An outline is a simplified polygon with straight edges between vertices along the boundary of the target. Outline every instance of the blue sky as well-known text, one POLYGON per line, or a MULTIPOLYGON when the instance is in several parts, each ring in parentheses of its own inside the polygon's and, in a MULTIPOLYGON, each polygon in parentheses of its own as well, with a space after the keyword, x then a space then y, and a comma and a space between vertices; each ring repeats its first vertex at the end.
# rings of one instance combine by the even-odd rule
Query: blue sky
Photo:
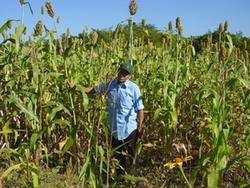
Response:
MULTIPOLYGON (((144 18, 149 23, 154 25, 160 30, 166 30, 168 22, 171 21, 175 26, 175 19, 180 15, 182 22, 184 36, 195 36, 204 34, 209 31, 213 31, 217 29, 220 23, 224 23, 226 19, 229 23, 229 31, 232 33, 242 32, 244 36, 250 37, 250 0, 167 0, 137 0, 138 6, 138 11, 134 18, 134 22, 139 22, 144 18)), ((60 16, 61 21, 57 27, 60 34, 65 31, 69 27, 73 35, 77 34, 83 31, 84 26, 95 29, 114 28, 120 22, 129 18, 130 17, 128 7, 130 0, 51 0, 56 16, 60 16)), ((24 24, 28 27, 28 33, 33 31, 34 26, 38 20, 42 20, 46 27, 52 29, 53 27, 53 21, 46 13, 42 16, 40 12, 41 6, 45 4, 46 0, 26 0, 30 3, 35 14, 32 16, 27 5, 24 10, 24 24)), ((1 0, 0 13, 0 26, 9 18, 12 19, 21 19, 21 8, 18 0, 1 0)))

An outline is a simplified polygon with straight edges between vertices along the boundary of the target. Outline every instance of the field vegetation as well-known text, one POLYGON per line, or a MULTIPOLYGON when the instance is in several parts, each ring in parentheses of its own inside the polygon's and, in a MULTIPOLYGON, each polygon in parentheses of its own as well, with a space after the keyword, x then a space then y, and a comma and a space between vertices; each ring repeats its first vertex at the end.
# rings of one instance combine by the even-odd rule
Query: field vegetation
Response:
MULTIPOLYGON (((3 36, 0 45, 0 187, 169 187, 246 187, 250 185, 250 64, 249 56, 250 48, 250 40, 240 34, 232 34, 228 32, 229 23, 225 21, 214 31, 198 37, 183 37, 183 30, 180 17, 176 18, 175 24, 168 22, 166 31, 159 31, 145 20, 134 24, 133 19, 137 9, 136 1, 132 0, 130 6, 130 18, 125 22, 118 23, 115 29, 88 31, 87 27, 77 36, 70 36, 70 29, 60 36, 56 29, 58 23, 51 3, 47 2, 42 11, 43 15, 46 10, 55 26, 50 30, 39 20, 35 26, 34 31, 29 37, 25 34, 26 28, 23 24, 23 17, 19 22, 10 19, 0 26, 0 32, 3 36), (108 127, 106 105, 106 96, 84 94, 84 87, 91 86, 114 78, 119 64, 124 61, 132 62, 134 69, 133 81, 140 86, 145 107, 145 132, 138 144, 135 168, 122 177, 116 177, 114 169, 117 164, 112 155, 113 151, 110 147, 110 138, 108 127), (14 23, 18 23, 12 33, 8 31, 14 23)), ((20 0, 21 7, 28 6, 32 9, 29 3, 20 0)))

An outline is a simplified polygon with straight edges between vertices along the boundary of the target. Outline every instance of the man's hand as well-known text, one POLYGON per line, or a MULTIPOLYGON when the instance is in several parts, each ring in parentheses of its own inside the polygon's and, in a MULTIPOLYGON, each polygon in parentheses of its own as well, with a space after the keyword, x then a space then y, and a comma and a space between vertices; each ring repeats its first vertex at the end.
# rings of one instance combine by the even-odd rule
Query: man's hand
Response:
POLYGON ((68 90, 72 90, 75 86, 73 83, 67 82, 66 81, 65 86, 68 90))
POLYGON ((141 128, 138 128, 138 138, 142 138, 144 132, 144 128, 143 127, 139 127, 141 128))
POLYGON ((95 93, 95 91, 94 87, 87 87, 85 88, 84 89, 85 93, 90 94, 95 93))
POLYGON ((139 110, 137 113, 137 122, 138 136, 140 139, 142 137, 144 125, 143 124, 144 114, 143 110, 139 110))

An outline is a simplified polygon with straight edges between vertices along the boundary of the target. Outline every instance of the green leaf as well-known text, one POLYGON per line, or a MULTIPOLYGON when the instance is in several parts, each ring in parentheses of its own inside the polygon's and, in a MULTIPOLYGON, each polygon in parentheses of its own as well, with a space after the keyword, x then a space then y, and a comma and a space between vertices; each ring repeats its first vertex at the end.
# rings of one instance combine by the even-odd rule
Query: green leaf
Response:
POLYGON ((87 156, 86 160, 80 172, 79 176, 79 180, 83 182, 85 181, 86 173, 87 175, 87 170, 89 166, 90 163, 89 156, 87 156))
POLYGON ((104 155, 104 151, 102 147, 103 146, 98 146, 98 150, 100 158, 100 166, 99 171, 101 175, 103 168, 104 155))
POLYGON ((11 38, 9 38, 5 40, 1 43, 3 44, 9 41, 15 44, 16 40, 15 42, 15 39, 11 38))
POLYGON ((239 78, 239 80, 241 83, 242 84, 248 89, 250 89, 250 85, 249 81, 245 80, 241 78, 239 78))
POLYGON ((8 29, 8 22, 9 20, 5 22, 0 28, 0 33, 4 32, 3 31, 8 29))
POLYGON ((24 4, 28 4, 31 14, 33 15, 33 11, 31 6, 29 2, 25 2, 24 4))
POLYGON ((33 188, 39 188, 40 186, 39 175, 39 171, 37 167, 34 163, 32 163, 30 164, 31 172, 32 176, 33 188))
POLYGON ((226 82, 226 89, 230 90, 234 88, 236 83, 238 79, 236 78, 232 78, 226 82))
POLYGON ((161 112, 163 109, 161 108, 159 108, 155 110, 153 118, 153 121, 157 121, 161 112))
POLYGON ((11 120, 8 120, 4 125, 2 129, 2 131, 0 131, 1 135, 2 133, 7 141, 8 138, 8 134, 9 134, 13 133, 13 129, 12 129, 9 127, 11 120))
POLYGON ((18 97, 14 95, 10 95, 9 98, 12 102, 14 102, 17 107, 24 113, 30 117, 37 122, 39 122, 38 118, 37 117, 33 112, 34 111, 28 110, 28 106, 27 108, 18 97))
POLYGON ((36 143, 40 136, 40 134, 38 133, 33 133, 30 140, 30 146, 31 150, 34 150, 35 148, 36 143))
POLYGON ((216 188, 218 187, 219 179, 219 171, 217 170, 213 170, 209 172, 208 175, 208 188, 216 188))
POLYGON ((22 164, 20 163, 15 165, 14 165, 10 167, 2 174, 1 173, 0 180, 0 186, 2 181, 2 180, 8 176, 11 172, 15 170, 19 170, 20 169, 22 164))

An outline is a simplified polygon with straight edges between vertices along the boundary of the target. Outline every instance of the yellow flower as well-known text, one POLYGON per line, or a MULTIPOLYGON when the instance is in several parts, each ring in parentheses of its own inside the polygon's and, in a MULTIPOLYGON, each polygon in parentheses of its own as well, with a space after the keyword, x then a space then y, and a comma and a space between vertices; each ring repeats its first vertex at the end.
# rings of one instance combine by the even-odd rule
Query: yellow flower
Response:
POLYGON ((182 166, 183 162, 186 162, 193 159, 193 157, 191 156, 186 156, 188 157, 180 158, 178 157, 173 159, 172 162, 169 162, 164 165, 164 167, 168 167, 168 168, 172 169, 177 166, 182 166))

